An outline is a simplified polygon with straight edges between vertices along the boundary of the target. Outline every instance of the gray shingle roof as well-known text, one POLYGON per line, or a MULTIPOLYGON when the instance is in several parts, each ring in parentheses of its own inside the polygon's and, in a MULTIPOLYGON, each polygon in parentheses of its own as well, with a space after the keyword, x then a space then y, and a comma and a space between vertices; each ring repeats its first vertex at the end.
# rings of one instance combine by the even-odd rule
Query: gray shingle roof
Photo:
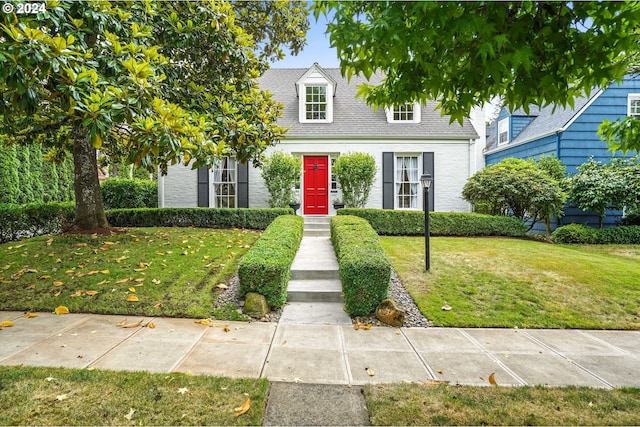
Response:
MULTIPOLYGON (((336 91, 333 100, 333 123, 300 123, 298 117, 299 101, 297 97, 295 82, 308 70, 300 68, 293 69, 271 68, 258 80, 261 89, 270 91, 276 100, 284 104, 283 116, 278 121, 278 125, 290 128, 287 134, 289 138, 410 138, 439 139, 474 139, 479 137, 470 121, 466 118, 461 126, 456 122, 449 124, 449 116, 441 116, 440 112, 434 110, 437 102, 427 102, 421 109, 421 120, 420 124, 408 123, 388 123, 384 109, 380 107, 376 112, 361 99, 356 97, 357 86, 367 81, 363 78, 354 75, 350 82, 341 76, 340 70, 336 68, 322 69, 337 82, 336 91)), ((381 78, 373 76, 369 82, 373 84, 380 82, 381 78)))

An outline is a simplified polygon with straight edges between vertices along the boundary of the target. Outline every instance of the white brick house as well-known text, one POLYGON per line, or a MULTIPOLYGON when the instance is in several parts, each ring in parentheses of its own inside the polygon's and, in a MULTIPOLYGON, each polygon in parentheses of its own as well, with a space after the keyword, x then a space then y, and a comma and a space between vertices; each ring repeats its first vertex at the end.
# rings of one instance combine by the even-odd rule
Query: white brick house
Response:
MULTIPOLYGON (((349 82, 341 77, 339 69, 324 69, 315 63, 310 69, 269 69, 259 80, 260 87, 273 93, 275 99, 284 104, 284 112, 277 124, 289 128, 283 140, 267 151, 266 156, 277 149, 301 157, 304 171, 300 191, 302 207, 298 213, 307 214, 335 214, 331 202, 340 195, 331 174, 332 161, 342 154, 356 151, 370 153, 376 160, 378 170, 367 204, 370 208, 411 209, 421 210, 423 205, 422 192, 418 179, 423 172, 429 172, 433 177, 431 208, 437 211, 470 211, 470 205, 461 198, 461 191, 468 178, 483 166, 477 164, 477 154, 484 146, 474 127, 485 129, 481 116, 474 125, 467 118, 462 125, 449 123, 449 117, 435 110, 436 103, 406 105, 388 109, 375 110, 356 96, 357 85, 364 81, 356 76, 349 82)), ((194 170, 181 165, 170 167, 167 176, 159 178, 159 207, 268 207, 268 195, 259 169, 237 163, 231 158, 225 158, 217 168, 194 170)))

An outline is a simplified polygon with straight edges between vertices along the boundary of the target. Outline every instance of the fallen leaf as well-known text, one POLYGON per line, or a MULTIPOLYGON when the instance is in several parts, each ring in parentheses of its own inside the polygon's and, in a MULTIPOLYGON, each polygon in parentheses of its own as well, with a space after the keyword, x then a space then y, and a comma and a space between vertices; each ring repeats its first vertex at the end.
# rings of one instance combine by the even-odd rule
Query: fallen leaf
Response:
POLYGON ((132 287, 128 288, 129 291, 133 293, 137 292, 136 291, 136 289, 132 287))
POLYGON ((126 278, 116 281, 117 285, 118 284, 124 283, 130 280, 129 278, 126 278))
POLYGON ((131 421, 134 414, 136 412, 135 409, 131 408, 130 407, 129 413, 123 416, 128 420, 131 421))
POLYGON ((128 295, 126 299, 129 302, 138 302, 139 300, 139 298, 135 295, 128 295))
POLYGON ((46 245, 49 246, 53 243, 54 239, 52 238, 51 238, 45 242, 48 244, 46 245))
POLYGON ((144 282, 145 280, 145 278, 137 278, 133 281, 138 282, 144 282))
POLYGON ((188 388, 186 387, 182 387, 184 388, 179 388, 178 391, 179 394, 184 394, 188 392, 188 388))
POLYGON ((442 310, 445 311, 451 311, 452 309, 452 307, 448 305, 444 305, 443 307, 442 305, 442 310))
POLYGON ((228 289, 228 285, 221 283, 219 285, 218 283, 215 287, 219 289, 228 289))
POLYGON ((100 292, 94 290, 90 290, 85 292, 87 294, 85 295, 92 296, 96 295, 100 292))
POLYGON ((77 247, 86 247, 87 245, 87 243, 78 243, 74 245, 77 247))
POLYGON ((442 385, 446 385, 450 383, 450 381, 448 380, 441 380, 433 379, 435 380, 430 380, 423 383, 421 384, 428 386, 442 385))
POLYGON ((36 313, 28 312, 23 315, 24 318, 31 318, 38 317, 38 314, 36 313))
POLYGON ((97 270, 93 270, 88 272, 85 274, 89 276, 98 274, 100 272, 97 270))
POLYGON ((443 375, 443 370, 437 370, 436 372, 441 375, 443 375))
POLYGON ((371 377, 375 376, 375 371, 371 368, 365 368, 366 371, 369 376, 371 377))
POLYGON ((106 269, 107 270, 100 270, 100 273, 105 275, 109 275, 110 274, 110 270, 106 269))
POLYGON ((156 326, 155 323, 151 322, 147 324, 147 328, 148 327, 151 329, 155 329, 156 326))
POLYGON ((205 325, 209 325, 211 322, 211 320, 209 319, 196 319, 195 318, 194 323, 197 323, 205 325))
POLYGON ((60 295, 62 291, 58 291, 53 295, 56 297, 60 296, 60 295))
POLYGON ((498 385, 495 379, 495 373, 491 373, 489 377, 489 383, 493 386, 498 386, 498 385))
POLYGON ((133 323, 126 323, 126 318, 124 321, 117 324, 117 326, 121 327, 122 328, 132 328, 142 326, 143 320, 143 319, 137 322, 133 323))
POLYGON ((64 400, 68 398, 68 395, 66 394, 56 395, 56 400, 60 401, 64 400))
POLYGON ((121 327, 125 325, 126 323, 127 325, 127 318, 126 318, 120 322, 116 324, 116 326, 121 327))
POLYGON ((61 305, 57 307, 56 308, 54 313, 58 315, 69 314, 69 309, 65 306, 61 305))
POLYGON ((236 416, 237 417, 249 411, 251 404, 251 402, 250 398, 247 398, 241 407, 235 408, 235 412, 236 416))
POLYGON ((224 331, 226 332, 230 332, 230 329, 228 325, 225 325, 224 327, 224 331))
POLYGON ((44 275, 37 278, 40 280, 49 279, 52 277, 49 275, 44 275))
POLYGON ((0 328, 9 327, 13 327, 14 325, 15 324, 11 321, 7 320, 0 322, 0 328))
POLYGON ((162 303, 156 303, 154 306, 154 308, 160 308, 162 307, 162 303))
POLYGON ((156 284, 160 284, 162 282, 159 280, 154 278, 153 280, 152 278, 152 283, 156 284))
POLYGON ((104 280, 98 283, 96 284, 99 285, 103 285, 109 282, 108 280, 104 280))
POLYGON ((34 289, 37 287, 35 286, 37 285, 33 284, 28 286, 24 289, 27 290, 34 289))
POLYGON ((54 281, 53 283, 53 287, 54 286, 58 287, 63 285, 64 283, 60 281, 54 281))

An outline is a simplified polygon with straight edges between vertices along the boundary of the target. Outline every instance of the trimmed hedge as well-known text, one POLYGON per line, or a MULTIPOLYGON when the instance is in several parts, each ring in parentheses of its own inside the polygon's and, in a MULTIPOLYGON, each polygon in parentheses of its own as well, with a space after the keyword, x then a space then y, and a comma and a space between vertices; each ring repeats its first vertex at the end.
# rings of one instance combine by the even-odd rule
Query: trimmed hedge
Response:
MULTIPOLYGON (((156 209, 118 209, 105 211, 108 220, 111 225, 117 227, 168 227, 175 226, 205 228, 240 228, 264 230, 278 216, 293 214, 293 210, 289 208, 275 209, 246 208, 228 209, 193 208, 172 208, 156 209)), ((59 233, 64 225, 73 221, 75 214, 75 206, 73 202, 65 203, 33 203, 22 206, 11 204, 0 204, 0 243, 6 242, 39 235, 59 233)))
MULTIPOLYGON (((512 217, 496 216, 473 213, 451 212, 430 212, 430 233, 434 236, 498 236, 521 237, 526 235, 527 227, 523 221, 512 217)), ((420 211, 412 211, 381 209, 359 209, 345 208, 337 211, 338 215, 353 215, 366 219, 379 235, 424 235, 424 213, 420 211)))
POLYGON ((640 244, 640 226, 622 226, 597 229, 578 224, 571 224, 557 228, 553 233, 550 239, 555 243, 592 244, 640 244))
POLYGON ((331 240, 335 249, 338 261, 346 311, 351 315, 366 315, 372 312, 382 300, 387 298, 391 272, 391 266, 386 256, 377 233, 366 220, 355 216, 343 216, 331 217, 331 240))
POLYGON ((31 203, 23 206, 10 204, 0 204, 0 243, 16 240, 25 237, 31 237, 39 235, 58 233, 66 223, 73 221, 75 213, 75 207, 73 202, 65 203, 31 203))
POLYGON ((105 209, 149 208, 157 208, 158 204, 158 198, 157 193, 158 189, 158 185, 156 181, 132 179, 112 178, 105 181, 101 184, 101 191, 105 209))
POLYGON ((169 227, 173 226, 203 228, 241 228, 265 230, 278 216, 294 214, 292 208, 279 208, 275 209, 267 208, 156 208, 154 209, 117 209, 106 211, 107 220, 113 227, 169 227))
POLYGON ((285 215, 277 218, 268 226, 261 237, 242 258, 239 264, 238 273, 240 284, 239 292, 242 297, 249 292, 255 292, 266 297, 269 307, 282 307, 287 300, 287 287, 290 276, 290 269, 301 242, 305 222, 301 216, 285 215))

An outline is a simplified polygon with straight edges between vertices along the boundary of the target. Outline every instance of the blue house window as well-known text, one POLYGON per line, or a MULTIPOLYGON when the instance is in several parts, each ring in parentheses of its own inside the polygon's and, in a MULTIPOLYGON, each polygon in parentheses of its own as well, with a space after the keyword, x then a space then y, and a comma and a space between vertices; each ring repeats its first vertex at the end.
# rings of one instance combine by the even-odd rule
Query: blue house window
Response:
POLYGON ((640 94, 629 94, 628 97, 628 115, 631 116, 640 116, 640 94))

